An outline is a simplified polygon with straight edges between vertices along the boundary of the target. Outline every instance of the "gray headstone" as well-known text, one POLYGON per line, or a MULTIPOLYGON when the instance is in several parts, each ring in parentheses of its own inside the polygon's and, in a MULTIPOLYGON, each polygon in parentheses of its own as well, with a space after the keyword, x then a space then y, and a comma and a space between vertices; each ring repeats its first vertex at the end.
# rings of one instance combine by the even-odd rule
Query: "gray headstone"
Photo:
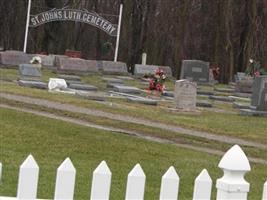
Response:
POLYGON ((99 101, 104 101, 106 100, 106 96, 99 94, 95 92, 83 92, 79 91, 75 93, 76 96, 82 98, 90 100, 99 101))
POLYGON ((256 116, 263 117, 267 117, 267 111, 261 111, 250 109, 241 109, 240 112, 241 115, 250 116, 256 116))
POLYGON ((229 102, 231 102, 236 101, 232 98, 224 96, 220 96, 210 95, 209 98, 210 99, 218 101, 229 102))
POLYGON ((162 94, 163 96, 170 97, 174 97, 174 92, 168 91, 164 91, 162 94))
POLYGON ((127 99, 128 101, 147 105, 152 105, 156 106, 158 102, 155 100, 150 99, 146 98, 138 98, 128 97, 127 99))
POLYGON ((245 78, 246 76, 247 75, 243 72, 237 72, 237 74, 235 76, 235 82, 237 82, 245 78))
POLYGON ((56 57, 56 61, 57 69, 59 72, 64 72, 78 73, 94 73, 98 72, 98 68, 97 61, 93 60, 87 60, 76 58, 60 57, 56 57))
POLYGON ((135 76, 141 76, 155 74, 156 70, 158 69, 162 69, 167 76, 168 77, 172 77, 172 71, 170 67, 168 66, 163 66, 151 65, 147 65, 135 64, 134 73, 135 76))
POLYGON ((37 64, 20 64, 19 67, 19 71, 20 75, 24 78, 40 78, 42 76, 41 71, 41 66, 37 64))
POLYGON ((123 84, 123 80, 115 78, 104 77, 101 79, 110 83, 116 83, 123 84))
POLYGON ((235 89, 227 88, 214 88, 214 91, 218 92, 227 93, 234 93, 235 91, 235 89))
POLYGON ((182 65, 180 79, 186 79, 200 83, 208 83, 209 81, 209 62, 206 62, 198 60, 183 60, 182 63, 182 65))
POLYGON ((67 82, 67 80, 72 81, 80 82, 81 81, 81 77, 80 76, 70 75, 61 74, 57 76, 58 78, 65 79, 67 82))
POLYGON ((91 91, 97 91, 97 87, 96 87, 92 85, 87 84, 83 84, 71 83, 68 87, 72 89, 80 90, 91 91))
POLYGON ((176 108, 180 109, 189 110, 195 110, 196 106, 197 88, 197 84, 188 80, 179 80, 175 82, 175 87, 174 94, 175 104, 176 108))
POLYGON ((247 104, 243 103, 235 102, 233 104, 233 108, 242 109, 250 109, 250 104, 246 103, 247 104))
POLYGON ((10 66, 16 66, 20 64, 27 63, 29 63, 32 57, 33 56, 28 55, 23 52, 19 51, 3 51, 5 52, 0 52, 0 63, 1 65, 10 66))
POLYGON ((157 66, 153 65, 147 65, 135 64, 134 73, 134 75, 139 76, 140 76, 155 74, 155 73, 158 68, 157 66))
POLYGON ((261 91, 260 92, 259 101, 259 105, 257 106, 257 110, 262 111, 267 111, 267 81, 265 84, 265 88, 261 91))
POLYGON ((265 89, 265 85, 267 82, 267 76, 258 76, 260 77, 256 77, 254 81, 252 89, 251 106, 256 107, 257 107, 261 104, 262 100, 262 93, 264 96, 263 91, 265 89))
POLYGON ((42 66, 49 68, 54 68, 55 66, 55 55, 35 55, 40 57, 42 62, 42 66))
POLYGON ((208 107, 208 108, 212 107, 212 104, 210 102, 206 101, 202 100, 204 101, 197 101, 196 104, 197 107, 208 107))
POLYGON ((104 74, 116 74, 120 75, 118 74, 124 75, 128 74, 127 66, 126 63, 120 62, 106 61, 102 61, 102 67, 101 67, 103 71, 104 74))
POLYGON ((198 90, 197 91, 197 95, 202 95, 207 96, 214 95, 214 92, 210 91, 198 90))
POLYGON ((251 77, 246 76, 246 77, 236 82, 235 89, 236 92, 243 93, 252 93, 252 87, 254 80, 254 79, 255 78, 251 77))
POLYGON ((114 91, 123 93, 132 94, 138 94, 142 91, 138 88, 129 86, 119 85, 114 85, 113 88, 114 91))
POLYGON ((18 83, 20 86, 35 88, 42 89, 48 89, 48 85, 46 83, 39 81, 23 80, 19 80, 18 83))

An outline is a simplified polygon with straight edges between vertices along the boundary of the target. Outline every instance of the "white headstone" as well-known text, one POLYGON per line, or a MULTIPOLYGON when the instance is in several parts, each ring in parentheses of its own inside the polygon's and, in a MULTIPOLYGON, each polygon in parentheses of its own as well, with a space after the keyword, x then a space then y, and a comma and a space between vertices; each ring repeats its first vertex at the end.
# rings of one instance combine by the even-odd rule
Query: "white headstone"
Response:
POLYGON ((67 88, 67 84, 65 80, 63 79, 55 78, 51 78, 49 79, 48 88, 50 90, 58 90, 67 88))
POLYGON ((148 54, 144 53, 142 55, 142 65, 146 65, 147 55, 148 54))
POLYGON ((178 80, 177 82, 176 80, 174 94, 175 104, 176 108, 186 110, 195 110, 196 108, 197 87, 197 84, 188 80, 178 80))

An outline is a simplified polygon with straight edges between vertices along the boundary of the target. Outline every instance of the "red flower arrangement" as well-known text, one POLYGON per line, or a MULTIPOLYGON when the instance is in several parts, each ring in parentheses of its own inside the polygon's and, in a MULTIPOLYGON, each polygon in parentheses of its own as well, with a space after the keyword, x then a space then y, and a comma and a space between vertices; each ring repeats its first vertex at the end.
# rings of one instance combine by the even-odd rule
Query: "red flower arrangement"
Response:
POLYGON ((155 90, 162 93, 164 92, 165 87, 164 83, 166 79, 166 75, 165 75, 163 70, 161 69, 157 69, 154 75, 151 76, 149 82, 149 90, 155 90))

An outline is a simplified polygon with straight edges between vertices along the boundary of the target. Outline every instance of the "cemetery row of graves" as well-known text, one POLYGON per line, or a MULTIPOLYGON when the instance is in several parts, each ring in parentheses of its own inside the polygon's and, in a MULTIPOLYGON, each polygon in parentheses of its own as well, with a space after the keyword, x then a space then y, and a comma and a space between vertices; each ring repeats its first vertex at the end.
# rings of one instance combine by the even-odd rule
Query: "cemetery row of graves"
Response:
MULTIPOLYGON (((37 56, 15 51, 0 52, 0 79, 1 105, 9 106, 17 109, 22 108, 81 120, 85 123, 90 123, 104 127, 116 128, 121 130, 142 133, 142 136, 171 141, 178 144, 186 144, 197 147, 204 147, 213 151, 225 152, 237 141, 242 142, 242 148, 249 157, 255 160, 251 162, 252 170, 247 178, 251 184, 250 199, 259 199, 262 195, 262 187, 266 179, 266 162, 267 158, 266 149, 267 83, 267 76, 251 77, 247 76, 243 73, 236 73, 235 82, 227 85, 219 84, 213 79, 209 69, 209 63, 195 60, 183 61, 181 80, 176 81, 172 76, 171 68, 167 66, 146 65, 136 64, 134 68, 134 74, 129 74, 125 63, 119 62, 86 60, 58 55, 37 55, 41 59, 41 63, 29 64, 37 56), (209 139, 209 134, 215 136, 209 139)), ((50 186, 53 179, 56 167, 67 157, 71 157, 78 172, 76 199, 87 199, 91 176, 88 167, 92 171, 102 160, 106 160, 112 170, 114 186, 111 187, 111 199, 122 199, 125 191, 125 178, 130 170, 136 163, 140 162, 147 176, 147 182, 145 199, 158 199, 161 175, 169 166, 174 165, 182 181, 180 188, 179 199, 185 199, 192 198, 193 183, 194 179, 203 168, 207 168, 212 177, 220 178, 222 172, 217 167, 220 157, 201 152, 176 147, 172 145, 157 143, 119 134, 112 134, 107 131, 75 125, 64 122, 48 119, 2 107, 0 111, 6 116, 1 122, 5 132, 1 137, 3 137, 1 162, 7 166, 0 192, 6 196, 14 196, 17 182, 17 168, 29 153, 33 153, 41 167, 48 161, 47 171, 41 174, 39 196, 43 198, 52 198, 54 185, 50 186), (22 127, 19 131, 12 127, 14 123, 22 127), (48 160, 50 155, 55 162, 48 160), (196 163, 197 167, 190 167, 196 163), (186 186, 189 180, 190 186, 186 186)), ((212 190, 212 197, 216 191, 212 190)))

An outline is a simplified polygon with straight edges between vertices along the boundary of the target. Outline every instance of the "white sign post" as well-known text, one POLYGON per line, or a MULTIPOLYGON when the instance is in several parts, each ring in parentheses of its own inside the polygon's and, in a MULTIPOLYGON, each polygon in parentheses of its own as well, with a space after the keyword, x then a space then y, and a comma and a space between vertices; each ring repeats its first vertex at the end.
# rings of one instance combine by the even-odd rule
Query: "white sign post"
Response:
POLYGON ((24 47, 23 52, 26 53, 27 47, 28 32, 29 26, 30 15, 31 5, 31 0, 29 0, 28 3, 27 19, 26 24, 25 34, 24 47))
POLYGON ((123 4, 120 4, 120 9, 119 18, 117 34, 116 46, 115 51, 114 62, 117 62, 118 54, 119 43, 120 37, 121 23, 123 8, 123 4))

